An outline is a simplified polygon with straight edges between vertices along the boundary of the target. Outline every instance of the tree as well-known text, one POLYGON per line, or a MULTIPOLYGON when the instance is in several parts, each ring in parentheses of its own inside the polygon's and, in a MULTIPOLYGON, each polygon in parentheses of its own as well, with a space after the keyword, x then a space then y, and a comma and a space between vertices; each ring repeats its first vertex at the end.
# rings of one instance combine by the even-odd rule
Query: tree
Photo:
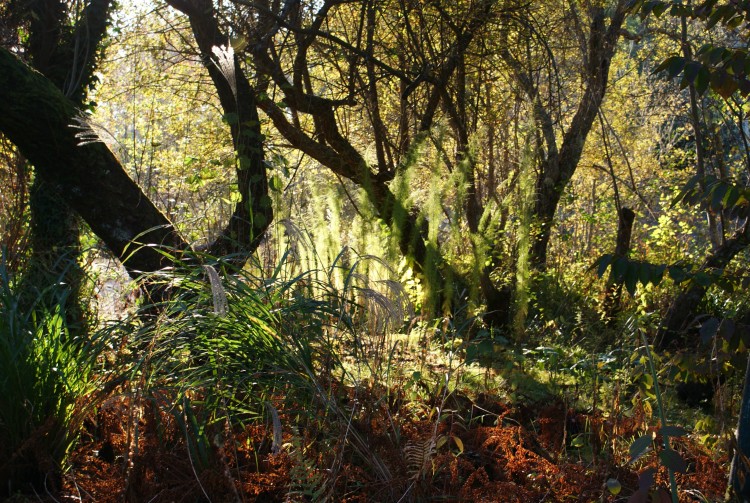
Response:
MULTIPOLYGON (((18 36, 5 42, 20 49, 20 53, 79 107, 83 107, 88 91, 94 83, 93 72, 102 48, 111 5, 109 0, 90 1, 84 8, 60 1, 10 2, 1 15, 18 35, 24 25, 28 33, 27 40, 20 40, 18 36)), ((61 197, 47 182, 43 176, 34 176, 30 191, 30 241, 32 254, 23 278, 22 288, 30 298, 37 298, 39 291, 53 287, 55 298, 61 299, 66 308, 66 317, 70 327, 85 331, 80 294, 84 273, 78 262, 80 250, 78 218, 61 197)))
MULTIPOLYGON (((0 49, 0 64, 2 68, 3 102, 0 129, 19 149, 37 169, 38 176, 83 217, 92 229, 124 264, 133 278, 156 271, 168 265, 168 260, 153 245, 185 250, 190 247, 177 233, 172 225, 125 172, 117 159, 104 144, 97 142, 81 142, 70 126, 83 120, 75 104, 53 85, 51 80, 35 73, 21 62, 7 49, 0 49)), ((216 45, 203 45, 205 64, 213 80, 231 130, 237 156, 236 171, 241 197, 222 235, 207 247, 208 252, 217 255, 232 255, 236 264, 241 264, 259 243, 273 216, 267 192, 262 138, 254 100, 245 80, 232 78, 232 63, 239 64, 228 48, 211 39, 216 45)), ((213 35, 211 26, 204 26, 207 35, 213 35)), ((200 42, 207 44, 209 39, 204 37, 200 42)))
MULTIPOLYGON (((697 98, 710 88, 730 104, 734 94, 750 95, 750 82, 747 70, 750 60, 745 49, 732 47, 732 42, 747 45, 746 37, 740 37, 725 45, 711 41, 703 45, 695 56, 688 37, 688 19, 704 21, 706 30, 720 24, 730 30, 745 25, 750 17, 750 2, 731 2, 719 4, 718 0, 711 0, 693 7, 689 2, 671 4, 659 1, 645 2, 641 8, 642 15, 669 13, 679 20, 681 51, 662 62, 655 71, 666 71, 670 78, 681 76, 680 88, 687 88, 690 96, 690 115, 695 137, 696 159, 696 174, 686 186, 681 195, 682 202, 700 205, 700 209, 707 212, 713 248, 687 286, 672 302, 656 336, 657 343, 662 350, 675 341, 694 316, 708 288, 732 261, 750 245, 750 221, 744 196, 746 189, 730 179, 728 170, 723 161, 723 149, 715 147, 717 173, 707 174, 704 130, 697 98), (727 239, 723 235, 726 224, 731 218, 737 221, 733 235, 727 239)), ((750 363, 749 359, 743 390, 729 485, 734 497, 742 501, 750 500, 750 468, 747 461, 750 456, 750 386, 750 363)), ((746 177, 750 159, 746 148, 746 158, 740 167, 746 177)), ((739 125, 741 141, 747 145, 744 124, 739 125)))
POLYGON ((520 91, 530 101, 536 126, 539 132, 536 148, 539 161, 533 212, 538 228, 531 247, 531 261, 534 269, 545 270, 548 247, 555 215, 562 193, 574 174, 582 154, 586 139, 597 116, 606 92, 610 66, 625 19, 632 6, 628 1, 618 0, 608 15, 608 8, 598 3, 588 5, 588 29, 584 30, 584 19, 574 1, 569 5, 569 26, 578 40, 582 69, 580 74, 582 91, 574 114, 567 128, 556 122, 562 104, 556 97, 565 95, 566 91, 558 87, 554 57, 531 17, 520 20, 525 28, 517 34, 520 43, 511 43, 510 33, 505 32, 505 49, 501 49, 501 56, 511 71, 520 91), (542 78, 538 69, 540 63, 532 55, 532 47, 548 56, 547 75, 542 78), (563 131, 558 134, 558 126, 563 131))

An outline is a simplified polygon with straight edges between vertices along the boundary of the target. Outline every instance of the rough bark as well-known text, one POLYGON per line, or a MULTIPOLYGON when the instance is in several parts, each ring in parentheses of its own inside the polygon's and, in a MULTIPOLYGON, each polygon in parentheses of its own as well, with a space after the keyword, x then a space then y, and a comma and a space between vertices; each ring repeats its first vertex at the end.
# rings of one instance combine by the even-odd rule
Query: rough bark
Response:
MULTIPOLYGON (((630 247, 633 223, 635 219, 635 212, 629 208, 624 207, 619 211, 618 228, 615 250, 613 256, 614 260, 627 257, 630 251, 630 247)), ((613 270, 611 269, 606 288, 604 303, 605 318, 608 324, 612 323, 620 308, 621 295, 622 291, 622 283, 616 284, 613 270)))
POLYGON ((166 266, 170 263, 153 245, 163 245, 184 249, 188 246, 179 236, 169 221, 153 204, 130 178, 113 154, 104 144, 96 142, 80 145, 71 126, 79 113, 73 103, 48 79, 28 67, 6 49, 0 47, 0 129, 37 169, 39 173, 89 225, 93 231, 123 263, 132 277, 139 277, 142 272, 154 272, 166 266), (140 247, 137 243, 149 245, 140 247))
POLYGON ((750 357, 748 359, 746 370, 736 433, 736 441, 735 450, 730 469, 729 486, 735 501, 746 503, 750 500, 750 380, 750 357))

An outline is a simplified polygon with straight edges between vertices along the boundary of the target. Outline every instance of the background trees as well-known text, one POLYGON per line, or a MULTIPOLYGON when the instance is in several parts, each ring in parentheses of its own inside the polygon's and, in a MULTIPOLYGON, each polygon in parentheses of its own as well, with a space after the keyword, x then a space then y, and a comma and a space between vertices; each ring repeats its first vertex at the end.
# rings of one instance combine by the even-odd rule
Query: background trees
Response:
MULTIPOLYGON (((309 271, 341 288, 359 287, 357 316, 368 320, 380 294, 393 294, 398 279, 416 310, 405 326, 439 318, 443 332, 452 323, 467 323, 466 341, 478 341, 483 349, 560 341, 600 349, 623 343, 621 332, 637 321, 663 351, 706 353, 689 331, 704 330, 706 318, 742 320, 747 306, 742 284, 747 258, 747 188, 750 145, 747 135, 746 14, 742 3, 689 5, 681 3, 573 0, 524 3, 512 0, 258 1, 171 0, 121 8, 110 18, 110 1, 11 3, 4 7, 3 47, 0 51, 0 130, 4 135, 0 211, 14 218, 3 224, 3 243, 17 272, 31 274, 22 247, 30 242, 34 257, 47 253, 57 275, 80 267, 79 216, 135 278, 167 268, 191 249, 239 270, 255 252, 264 259, 246 268, 276 278, 281 263, 300 274, 309 271), (620 215, 634 215, 631 244, 612 255, 620 215), (627 291, 617 315, 603 299, 605 289, 627 291), (599 273, 610 267, 608 286, 599 281, 592 266, 602 256, 599 273)), ((739 330, 722 343, 722 366, 737 368, 739 330)))

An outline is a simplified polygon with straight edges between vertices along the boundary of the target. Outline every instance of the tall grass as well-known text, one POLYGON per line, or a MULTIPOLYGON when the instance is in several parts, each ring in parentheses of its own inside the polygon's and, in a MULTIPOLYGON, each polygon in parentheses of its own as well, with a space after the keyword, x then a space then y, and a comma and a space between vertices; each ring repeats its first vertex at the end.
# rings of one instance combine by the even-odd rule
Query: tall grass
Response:
POLYGON ((13 288, 12 280, 4 263, 0 261, 0 380, 0 495, 16 492, 55 486, 64 467, 66 458, 76 441, 89 403, 90 394, 99 384, 92 374, 99 356, 106 348, 103 339, 93 337, 87 340, 72 337, 66 324, 65 299, 58 294, 62 289, 52 285, 36 297, 30 305, 13 288))
POLYGON ((353 418, 364 413, 356 399, 340 399, 357 388, 363 377, 383 373, 390 348, 381 339, 389 328, 404 321, 403 305, 390 304, 388 298, 400 295, 392 282, 368 280, 357 271, 374 258, 352 255, 344 261, 344 251, 324 271, 310 270, 297 274, 293 254, 284 254, 273 270, 264 272, 259 262, 238 271, 226 269, 221 261, 208 257, 181 264, 153 279, 171 291, 170 299, 159 306, 144 306, 145 313, 112 328, 110 338, 128 338, 127 350, 120 355, 119 373, 124 373, 136 402, 157 404, 180 429, 198 480, 202 470, 214 468, 224 461, 217 455, 217 437, 231 446, 232 436, 248 423, 262 421, 269 427, 268 447, 275 452, 285 448, 300 467, 312 463, 296 445, 308 445, 300 440, 301 431, 324 431, 336 456, 325 477, 310 480, 316 487, 289 487, 292 493, 330 494, 339 469, 343 451, 358 458, 387 487, 393 476, 352 424, 353 418), (374 331, 373 335, 359 332, 357 328, 374 331), (369 359, 366 370, 359 365, 369 359))

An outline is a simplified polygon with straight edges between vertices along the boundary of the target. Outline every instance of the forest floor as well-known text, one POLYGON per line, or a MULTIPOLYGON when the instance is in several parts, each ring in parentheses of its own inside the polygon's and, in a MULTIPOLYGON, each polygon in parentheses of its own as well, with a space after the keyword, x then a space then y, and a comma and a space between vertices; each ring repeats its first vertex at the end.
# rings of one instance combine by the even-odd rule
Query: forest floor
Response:
MULTIPOLYGON (((454 392, 441 400, 442 411, 433 403, 416 404, 395 393, 388 399, 376 399, 377 386, 372 386, 367 397, 359 390, 360 413, 348 418, 310 420, 310 410, 303 412, 305 426, 295 426, 301 411, 279 409, 275 414, 281 426, 282 440, 274 439, 274 420, 262 421, 231 432, 226 424, 214 424, 186 443, 179 421, 149 400, 132 408, 127 398, 113 398, 86 422, 86 433, 72 455, 72 465, 55 497, 57 501, 145 502, 244 501, 464 501, 479 502, 648 501, 637 489, 655 468, 650 501, 669 501, 667 472, 654 450, 631 464, 628 449, 633 439, 651 430, 657 452, 661 439, 642 412, 606 416, 575 411, 559 400, 512 406, 484 393, 472 398, 454 392)), ((672 445, 687 463, 686 473, 677 474, 679 501, 722 501, 729 466, 726 455, 711 453, 690 436, 672 439, 672 445)), ((346 390, 341 391, 338 399, 346 401, 346 390)))

